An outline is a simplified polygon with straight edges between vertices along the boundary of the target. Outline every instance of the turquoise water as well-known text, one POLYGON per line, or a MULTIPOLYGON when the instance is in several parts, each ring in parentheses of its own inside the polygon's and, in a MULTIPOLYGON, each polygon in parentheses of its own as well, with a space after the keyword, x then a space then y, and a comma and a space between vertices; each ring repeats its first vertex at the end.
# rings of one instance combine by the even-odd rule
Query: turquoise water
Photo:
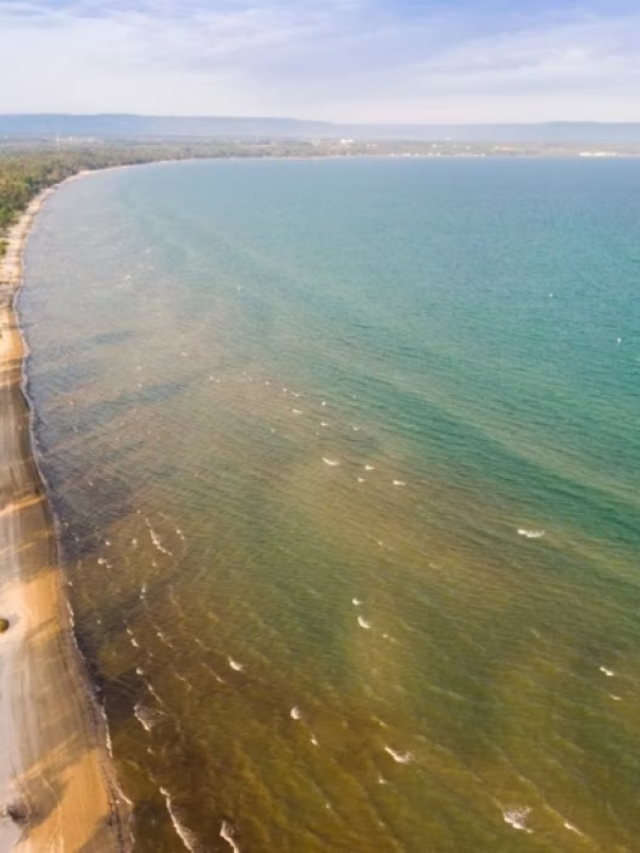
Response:
POLYGON ((119 779, 135 806, 134 832, 139 850, 344 851, 635 850, 640 742, 639 685, 640 407, 640 163, 632 160, 444 160, 195 163, 105 172, 65 186, 50 201, 31 238, 19 307, 31 350, 28 373, 39 447, 58 516, 79 640, 104 697, 119 779))

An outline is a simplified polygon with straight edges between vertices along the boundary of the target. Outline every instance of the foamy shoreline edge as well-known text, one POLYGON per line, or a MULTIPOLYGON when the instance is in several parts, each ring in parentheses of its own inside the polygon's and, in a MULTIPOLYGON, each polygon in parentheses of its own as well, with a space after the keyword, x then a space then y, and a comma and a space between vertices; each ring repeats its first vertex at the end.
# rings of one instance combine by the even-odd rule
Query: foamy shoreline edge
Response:
POLYGON ((0 847, 23 851, 39 851, 60 845, 62 849, 78 849, 86 844, 100 844, 99 849, 125 851, 131 848, 128 820, 130 805, 119 789, 108 748, 108 731, 102 709, 95 699, 86 667, 77 647, 57 552, 58 534, 48 498, 48 487, 38 467, 31 427, 31 403, 26 392, 25 363, 28 354, 15 302, 23 281, 24 253, 30 232, 46 200, 62 185, 90 173, 80 172, 36 195, 7 234, 7 250, 0 263, 0 416, 3 431, 0 460, 3 503, 0 509, 0 529, 5 546, 0 557, 0 616, 9 617, 10 628, 2 638, 2 658, 0 720, 4 744, 2 748, 3 768, 0 780, 0 847), (37 659, 49 648, 46 664, 37 659), (43 548, 51 559, 42 564, 43 548), (64 695, 70 687, 73 696, 64 695))

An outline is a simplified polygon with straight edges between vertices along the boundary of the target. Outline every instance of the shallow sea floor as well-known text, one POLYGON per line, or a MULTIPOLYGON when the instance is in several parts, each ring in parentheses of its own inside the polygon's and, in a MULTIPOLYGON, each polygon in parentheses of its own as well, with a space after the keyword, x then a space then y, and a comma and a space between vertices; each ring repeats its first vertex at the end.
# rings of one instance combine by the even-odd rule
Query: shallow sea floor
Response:
POLYGON ((134 804, 138 850, 269 851, 619 851, 635 849, 640 761, 640 628, 638 624, 640 529, 640 304, 640 163, 636 161, 442 160, 219 162, 156 166, 102 173, 67 185, 52 197, 31 238, 19 308, 29 344, 28 390, 35 407, 35 431, 59 524, 79 641, 104 698, 119 779, 134 804))

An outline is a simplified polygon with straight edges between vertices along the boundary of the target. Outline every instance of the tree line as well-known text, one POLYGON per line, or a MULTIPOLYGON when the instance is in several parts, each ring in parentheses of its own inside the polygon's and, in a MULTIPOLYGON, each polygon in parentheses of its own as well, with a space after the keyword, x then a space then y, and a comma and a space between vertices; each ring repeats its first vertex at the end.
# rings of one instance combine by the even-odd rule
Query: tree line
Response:
POLYGON ((296 157, 325 156, 340 152, 336 148, 336 143, 329 142, 320 144, 302 141, 264 141, 246 142, 205 141, 183 142, 138 142, 75 144, 64 147, 46 145, 10 143, 0 144, 0 257, 4 253, 6 232, 38 193, 81 171, 170 160, 231 157, 296 157))
POLYGON ((555 148, 535 147, 530 149, 467 143, 388 140, 256 140, 248 141, 183 139, 170 141, 132 140, 83 142, 78 140, 64 140, 60 143, 7 141, 0 140, 0 258, 4 251, 7 230, 40 191, 84 170, 96 170, 115 166, 141 164, 167 160, 244 157, 298 157, 399 156, 436 155, 459 156, 479 155, 572 154, 573 150, 559 151, 555 148))

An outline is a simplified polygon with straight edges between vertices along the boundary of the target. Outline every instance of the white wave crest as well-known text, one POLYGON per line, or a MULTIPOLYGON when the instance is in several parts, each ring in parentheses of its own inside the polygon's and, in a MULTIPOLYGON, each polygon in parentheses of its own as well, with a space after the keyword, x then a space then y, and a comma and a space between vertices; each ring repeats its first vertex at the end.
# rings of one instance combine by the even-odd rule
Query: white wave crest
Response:
POLYGON ((173 556, 171 551, 169 549, 165 548, 156 532, 150 527, 149 530, 152 541, 157 550, 164 554, 168 556, 173 556))
POLYGON ((236 843, 234 839, 235 831, 228 821, 223 821, 220 831, 220 837, 226 841, 232 849, 234 853, 241 853, 240 847, 236 843))
POLYGON ((517 808, 507 809, 503 811, 503 820, 515 829, 531 834, 532 830, 526 826, 526 821, 531 809, 526 807, 519 807, 517 808))
POLYGON ((173 645, 163 632, 161 630, 157 630, 156 633, 157 637, 169 648, 173 648, 173 645))
POLYGON ((134 714, 143 727, 147 732, 151 732, 158 719, 152 710, 145 707, 142 703, 139 702, 134 705, 134 714))
POLYGON ((395 750, 389 746, 385 746, 384 749, 397 763, 406 764, 412 762, 414 757, 412 753, 408 751, 406 752, 402 752, 395 750))
POLYGON ((543 529, 534 529, 518 528, 517 532, 521 536, 532 539, 538 539, 544 537, 546 531, 543 529))
POLYGON ((170 816, 172 823, 177 834, 183 843, 186 849, 194 853, 197 849, 197 839, 194 833, 185 826, 180 820, 176 812, 176 809, 169 793, 164 787, 160 787, 160 791, 165 799, 167 810, 170 816))
POLYGON ((145 681, 147 688, 149 692, 161 706, 165 704, 157 692, 149 681, 145 681))
POLYGON ((129 627, 128 628, 127 626, 126 631, 130 638, 131 645, 135 648, 139 648, 140 646, 132 631, 129 627))
POLYGON ((144 521, 149 531, 152 542, 156 549, 162 553, 168 556, 173 556, 172 552, 169 549, 165 548, 160 538, 156 532, 153 528, 149 520, 145 517, 144 521))
POLYGON ((105 740, 107 748, 108 753, 113 759, 113 746, 106 712, 101 705, 99 707, 104 726, 104 730, 105 740))

